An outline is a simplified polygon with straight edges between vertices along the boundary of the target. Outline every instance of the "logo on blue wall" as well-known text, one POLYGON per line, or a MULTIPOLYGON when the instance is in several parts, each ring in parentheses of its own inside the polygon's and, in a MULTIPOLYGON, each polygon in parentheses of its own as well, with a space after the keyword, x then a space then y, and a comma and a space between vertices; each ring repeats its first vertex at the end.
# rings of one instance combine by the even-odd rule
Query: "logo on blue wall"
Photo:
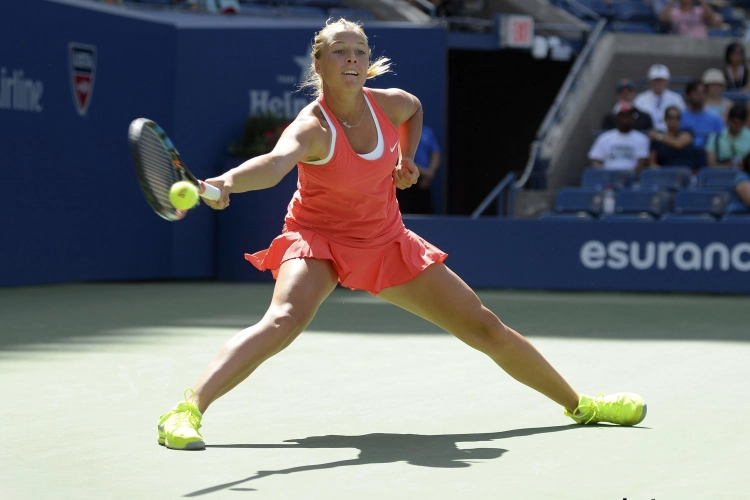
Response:
POLYGON ((297 55, 290 57, 294 65, 289 64, 290 69, 296 66, 295 71, 276 75, 274 83, 278 86, 290 86, 291 90, 285 90, 280 93, 274 92, 270 89, 249 89, 249 115, 256 115, 271 114, 281 118, 294 119, 301 110, 312 101, 302 93, 297 91, 297 86, 305 79, 311 60, 311 46, 306 55, 297 55))
POLYGON ((633 241, 629 242, 616 240, 605 244, 597 239, 585 242, 579 252, 580 261, 586 268, 594 270, 606 267, 616 270, 621 270, 631 267, 636 270, 665 270, 671 265, 681 271, 710 271, 714 269, 722 271, 734 270, 744 272, 750 271, 750 242, 742 242, 732 246, 720 242, 712 242, 702 247, 695 242, 651 241, 643 242, 633 241))
POLYGON ((26 78, 23 69, 14 69, 7 71, 5 67, 0 67, 0 109, 19 111, 40 112, 44 110, 40 102, 44 89, 43 81, 26 78))
POLYGON ((96 64, 96 48, 95 46, 72 42, 68 44, 70 80, 74 104, 77 112, 80 116, 85 116, 91 101, 94 87, 96 64))

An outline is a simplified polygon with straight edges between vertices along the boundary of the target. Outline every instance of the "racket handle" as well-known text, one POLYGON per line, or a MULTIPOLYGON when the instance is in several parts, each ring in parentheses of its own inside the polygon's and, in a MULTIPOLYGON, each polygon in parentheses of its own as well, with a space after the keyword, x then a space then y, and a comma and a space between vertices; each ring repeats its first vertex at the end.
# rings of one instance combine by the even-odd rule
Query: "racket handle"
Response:
POLYGON ((221 190, 214 186, 199 180, 199 195, 203 198, 214 201, 220 199, 221 195, 221 190))

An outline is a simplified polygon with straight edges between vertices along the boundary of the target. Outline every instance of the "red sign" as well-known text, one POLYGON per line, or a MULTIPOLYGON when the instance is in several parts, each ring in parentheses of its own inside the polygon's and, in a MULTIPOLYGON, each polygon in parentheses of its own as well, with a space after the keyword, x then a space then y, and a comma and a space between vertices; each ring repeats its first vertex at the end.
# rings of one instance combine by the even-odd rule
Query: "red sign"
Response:
POLYGON ((510 43, 514 45, 523 44, 523 45, 531 43, 531 33, 532 29, 531 22, 524 20, 511 20, 510 35, 511 38, 510 43))
POLYGON ((500 28, 500 46, 508 48, 530 48, 533 46, 534 32, 534 22, 532 17, 520 15, 503 16, 500 28))

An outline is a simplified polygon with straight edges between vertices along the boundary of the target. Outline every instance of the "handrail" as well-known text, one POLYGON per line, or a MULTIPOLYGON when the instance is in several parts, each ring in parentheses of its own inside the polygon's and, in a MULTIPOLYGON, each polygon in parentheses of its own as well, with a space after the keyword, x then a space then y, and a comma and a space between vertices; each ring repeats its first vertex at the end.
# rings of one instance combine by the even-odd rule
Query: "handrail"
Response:
POLYGON ((515 185, 515 189, 520 189, 526 184, 533 170, 541 144, 546 138, 553 124, 557 121, 562 104, 569 94, 572 88, 577 81, 585 64, 587 63, 607 23, 606 18, 600 18, 590 36, 586 44, 571 69, 546 116, 539 128, 534 141, 531 146, 531 154, 523 172, 520 178, 515 185))
POLYGON ((494 21, 486 19, 472 17, 466 16, 452 16, 450 17, 441 18, 441 22, 442 21, 448 24, 466 24, 486 28, 490 31, 494 26, 494 21))
POLYGON ((437 17, 437 7, 431 2, 427 0, 413 0, 418 4, 425 9, 432 19, 433 18, 437 17))
POLYGON ((597 21, 601 19, 600 15, 587 6, 581 3, 576 0, 563 0, 568 4, 583 12, 583 14, 587 16, 592 18, 597 21))
POLYGON ((535 33, 538 31, 571 32, 584 32, 589 33, 594 29, 587 24, 583 25, 576 25, 556 23, 534 23, 534 29, 535 33))
MULTIPOLYGON (((516 175, 512 172, 507 174, 493 190, 471 214, 471 219, 477 219, 487 208, 493 200, 497 197, 505 190, 509 188, 509 193, 511 193, 513 188, 512 184, 516 177, 516 175)), ((508 205, 507 209, 508 215, 512 215, 512 197, 508 196, 508 205)), ((497 204, 502 205, 501 201, 506 201, 502 197, 497 204)), ((500 212, 502 207, 499 207, 498 212, 500 212)))

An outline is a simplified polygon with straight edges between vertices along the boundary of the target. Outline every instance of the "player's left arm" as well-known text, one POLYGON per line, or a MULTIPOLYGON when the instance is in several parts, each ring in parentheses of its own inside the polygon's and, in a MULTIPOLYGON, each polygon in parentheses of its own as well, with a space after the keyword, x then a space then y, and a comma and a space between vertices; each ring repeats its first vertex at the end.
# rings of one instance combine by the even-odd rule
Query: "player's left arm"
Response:
POLYGON ((416 184, 419 177, 419 171, 413 160, 421 136, 423 117, 422 105, 417 97, 400 89, 372 89, 373 93, 382 109, 391 121, 399 130, 400 150, 401 158, 393 173, 394 185, 401 190, 416 184))

